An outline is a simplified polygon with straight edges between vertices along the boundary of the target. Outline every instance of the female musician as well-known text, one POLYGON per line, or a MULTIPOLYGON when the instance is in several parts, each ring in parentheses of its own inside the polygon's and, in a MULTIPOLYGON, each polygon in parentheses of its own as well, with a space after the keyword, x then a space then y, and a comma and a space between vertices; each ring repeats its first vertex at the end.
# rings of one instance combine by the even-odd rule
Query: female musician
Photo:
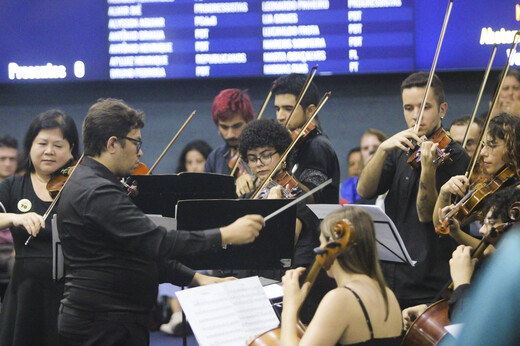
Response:
POLYGON ((321 302, 316 313, 301 340, 298 340, 296 330, 297 312, 309 289, 309 283, 304 284, 300 289, 299 278, 304 268, 288 271, 283 279, 284 291, 281 336, 281 345, 351 345, 355 344, 372 345, 399 345, 401 337, 401 311, 395 295, 386 285, 379 266, 373 222, 369 214, 360 207, 347 207, 331 213, 322 222, 320 239, 322 244, 334 239, 333 227, 339 220, 348 219, 355 228, 355 244, 351 249, 339 255, 327 273, 336 281, 338 287, 326 294, 321 302))
MULTIPOLYGON (((448 316, 451 318, 455 311, 462 311, 464 307, 466 295, 470 284, 473 280, 473 276, 477 259, 471 257, 471 246, 460 245, 453 253, 450 263, 450 272, 454 290, 451 294, 449 301, 449 305, 448 316)), ((516 186, 511 186, 500 190, 492 195, 484 203, 482 211, 486 216, 479 232, 483 237, 488 236, 492 228, 500 226, 507 222, 513 222, 510 215, 510 207, 512 203, 520 201, 520 189, 516 186)), ((402 310, 404 328, 408 329, 413 321, 427 309, 428 305, 422 304, 402 310)), ((459 223, 455 220, 451 227, 457 229, 457 232, 461 232, 459 223)))
POLYGON ((16 256, 12 278, 8 288, 0 317, 0 345, 58 345, 57 323, 58 309, 63 290, 63 285, 54 283, 52 276, 52 253, 51 216, 44 221, 42 216, 53 201, 45 187, 52 174, 63 166, 72 158, 78 158, 79 141, 76 126, 72 118, 61 111, 54 109, 38 115, 30 124, 24 139, 24 164, 26 173, 22 176, 13 176, 0 183, 0 202, 5 206, 7 213, 0 215, 0 228, 9 227, 14 240, 16 256), (32 236, 29 242, 25 245, 28 236, 32 236))
POLYGON ((183 149, 179 158, 178 165, 176 171, 177 173, 186 172, 204 172, 204 167, 207 159, 212 150, 211 146, 202 140, 194 140, 186 145, 183 149))
MULTIPOLYGON (((506 181, 500 189, 514 184, 519 180, 520 150, 520 118, 505 114, 501 114, 490 121, 488 129, 480 155, 480 164, 485 177, 484 184, 492 181, 495 176, 509 166, 514 173, 514 176, 506 181)), ((463 175, 456 175, 449 180, 441 187, 434 211, 433 220, 436 226, 440 224, 439 211, 449 205, 451 194, 463 197, 468 189, 469 181, 467 177, 463 175)), ((478 243, 478 239, 474 238, 454 227, 450 227, 450 235, 458 242, 465 245, 476 246, 478 243)))
MULTIPOLYGON (((277 164, 281 156, 292 141, 291 136, 287 129, 272 119, 261 119, 250 122, 245 126, 239 139, 239 153, 245 160, 255 176, 243 175, 237 179, 237 195, 248 199, 257 187, 262 183, 277 164)), ((295 231, 295 249, 293 267, 300 266, 306 266, 312 263, 314 256, 312 249, 318 245, 318 226, 319 222, 315 215, 301 202, 297 208, 297 215, 295 231)), ((284 186, 276 184, 261 194, 266 198, 293 198, 302 194, 307 188, 293 178, 284 186)), ((288 173, 283 168, 273 174, 273 182, 282 175, 288 173)))

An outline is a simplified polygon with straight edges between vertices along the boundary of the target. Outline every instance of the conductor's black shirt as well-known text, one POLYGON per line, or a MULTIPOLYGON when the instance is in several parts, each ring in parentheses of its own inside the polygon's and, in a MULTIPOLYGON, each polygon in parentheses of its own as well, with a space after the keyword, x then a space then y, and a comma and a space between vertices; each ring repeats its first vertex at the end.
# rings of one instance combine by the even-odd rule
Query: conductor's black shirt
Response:
POLYGON ((65 260, 65 269, 66 281, 62 305, 79 310, 98 313, 111 312, 124 312, 144 314, 148 313, 156 299, 158 282, 170 282, 179 285, 188 285, 194 277, 193 271, 177 262, 172 261, 175 257, 221 247, 221 237, 219 229, 195 232, 172 231, 156 225, 133 203, 116 177, 102 164, 86 156, 83 161, 76 169, 63 189, 57 212, 58 229, 65 260))

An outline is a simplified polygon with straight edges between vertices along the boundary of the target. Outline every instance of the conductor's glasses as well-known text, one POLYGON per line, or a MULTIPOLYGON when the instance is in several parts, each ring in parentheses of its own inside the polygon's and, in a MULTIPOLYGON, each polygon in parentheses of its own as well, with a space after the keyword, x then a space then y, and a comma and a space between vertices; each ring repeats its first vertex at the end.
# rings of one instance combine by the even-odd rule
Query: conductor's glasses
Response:
POLYGON ((120 138, 128 140, 133 142, 136 146, 136 153, 140 153, 139 152, 141 149, 143 143, 141 139, 136 139, 128 137, 123 137, 125 136, 121 137, 120 138))

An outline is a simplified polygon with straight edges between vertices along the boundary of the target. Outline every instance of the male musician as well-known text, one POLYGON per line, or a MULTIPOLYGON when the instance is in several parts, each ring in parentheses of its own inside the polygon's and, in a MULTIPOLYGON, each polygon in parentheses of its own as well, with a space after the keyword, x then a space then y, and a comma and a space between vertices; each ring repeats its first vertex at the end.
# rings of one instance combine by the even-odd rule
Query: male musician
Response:
MULTIPOLYGON (((454 120, 450 127, 450 136, 453 140, 462 145, 464 140, 465 133, 471 119, 471 116, 467 115, 454 120)), ((469 156, 472 156, 476 149, 478 144, 478 139, 483 124, 483 120, 479 118, 475 118, 471 125, 468 136, 465 149, 469 156)))
MULTIPOLYGON (((303 143, 296 146, 293 152, 294 163, 292 169, 293 176, 310 189, 332 178, 332 183, 313 195, 315 203, 322 203, 337 204, 339 197, 340 170, 337 155, 329 139, 323 133, 316 118, 312 121, 316 128, 303 138, 303 143)), ((279 78, 274 82, 273 93, 277 120, 291 131, 300 130, 313 113, 320 100, 320 95, 316 85, 311 83, 300 104, 295 110, 289 124, 287 124, 288 118, 296 104, 296 100, 305 83, 306 76, 298 74, 290 74, 279 78)))
POLYGON ((143 154, 140 128, 144 126, 142 113, 131 108, 122 101, 113 99, 99 100, 90 108, 83 124, 83 136, 85 155, 82 163, 76 168, 63 189, 57 213, 59 232, 66 264, 66 286, 59 317, 60 342, 64 345, 79 345, 92 344, 109 345, 118 344, 149 345, 148 323, 149 313, 157 294, 158 282, 170 282, 179 285, 212 283, 221 280, 200 274, 172 260, 179 256, 217 248, 230 243, 241 244, 253 241, 265 223, 261 215, 246 215, 228 226, 199 232, 172 231, 156 225, 136 207, 124 190, 118 178, 132 173, 143 154))
POLYGON ((237 153, 238 139, 244 126, 254 118, 254 111, 250 99, 246 91, 238 89, 224 89, 214 99, 212 110, 212 117, 213 121, 218 128, 218 133, 224 139, 225 144, 213 150, 208 157, 205 166, 205 172, 225 174, 228 175, 232 173, 229 164, 231 157, 237 153))
POLYGON ((358 183, 358 193, 365 198, 370 198, 389 190, 385 200, 385 210, 397 227, 412 259, 417 261, 414 267, 405 264, 383 263, 382 266, 386 281, 398 298, 402 308, 431 301, 449 278, 449 270, 448 261, 457 243, 450 239, 437 237, 432 222, 433 208, 438 195, 438 190, 451 176, 464 173, 469 161, 468 157, 459 144, 452 141, 446 149, 450 151, 452 162, 445 162, 440 165, 435 165, 434 160, 437 156, 437 144, 421 139, 422 135, 429 136, 440 128, 448 107, 445 101, 442 81, 435 75, 426 99, 425 110, 417 132, 414 129, 425 92, 428 77, 428 73, 420 72, 411 75, 404 80, 401 87, 404 115, 408 129, 398 133, 382 143, 361 173, 358 183), (413 140, 421 145, 421 167, 412 170, 407 162, 410 153, 414 148, 413 140))

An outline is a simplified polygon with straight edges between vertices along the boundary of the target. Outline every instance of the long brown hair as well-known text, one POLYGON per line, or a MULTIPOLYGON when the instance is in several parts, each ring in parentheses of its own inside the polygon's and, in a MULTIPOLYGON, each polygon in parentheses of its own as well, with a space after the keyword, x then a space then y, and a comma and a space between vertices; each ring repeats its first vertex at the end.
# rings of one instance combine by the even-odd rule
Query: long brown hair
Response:
POLYGON ((385 302, 386 319, 389 313, 388 298, 385 281, 383 277, 379 263, 374 226, 372 217, 363 209, 359 207, 344 207, 328 215, 321 223, 321 231, 326 240, 335 239, 336 235, 332 231, 336 223, 343 219, 349 220, 353 225, 355 229, 355 245, 349 250, 337 257, 337 260, 343 270, 350 273, 364 274, 372 278, 377 282, 385 302))

